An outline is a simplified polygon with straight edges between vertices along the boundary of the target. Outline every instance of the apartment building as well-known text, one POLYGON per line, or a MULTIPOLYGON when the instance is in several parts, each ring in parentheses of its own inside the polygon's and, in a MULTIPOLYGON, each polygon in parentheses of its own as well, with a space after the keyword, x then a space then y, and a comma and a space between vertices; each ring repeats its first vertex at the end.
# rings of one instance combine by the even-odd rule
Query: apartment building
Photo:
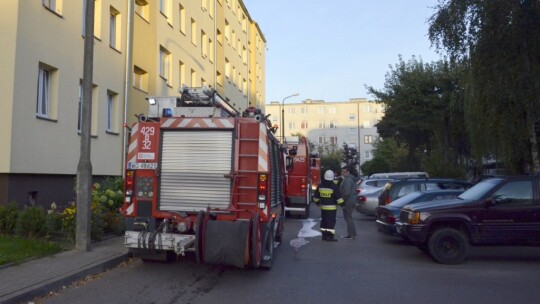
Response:
POLYGON ((319 148, 330 145, 335 145, 339 148, 345 143, 358 149, 360 157, 360 165, 373 158, 373 144, 378 137, 375 125, 384 116, 384 110, 382 106, 363 98, 354 98, 344 102, 326 102, 322 100, 314 100, 308 99, 298 103, 271 102, 265 106, 265 114, 271 114, 270 118, 273 124, 282 125, 282 117, 284 123, 283 130, 278 129, 279 134, 284 131, 285 136, 301 133, 307 137, 309 141, 319 148))
MULTIPOLYGON (((94 0, 95 6, 93 87, 92 91, 91 160, 95 178, 122 175, 125 145, 124 122, 129 125, 135 121, 134 114, 145 113, 147 109, 146 96, 178 95, 180 85, 195 86, 206 85, 215 89, 240 111, 251 105, 264 104, 264 72, 266 41, 258 25, 252 20, 241 0, 94 0)), ((4 93, 0 105, 0 205, 15 200, 20 206, 29 203, 47 206, 52 202, 63 205, 75 198, 74 181, 79 161, 83 66, 85 1, 51 0, 34 1, 11 0, 5 2, 0 13, 0 91, 4 93)))

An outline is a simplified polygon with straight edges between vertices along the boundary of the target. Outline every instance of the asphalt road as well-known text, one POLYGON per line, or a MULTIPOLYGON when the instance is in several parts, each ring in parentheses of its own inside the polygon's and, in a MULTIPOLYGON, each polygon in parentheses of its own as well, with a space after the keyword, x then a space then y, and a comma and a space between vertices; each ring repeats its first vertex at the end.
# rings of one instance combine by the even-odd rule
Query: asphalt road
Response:
MULTIPOLYGON (((273 270, 238 269, 233 267, 210 265, 198 265, 190 255, 173 264, 157 263, 144 263, 136 259, 95 277, 82 281, 46 298, 36 299, 35 303, 239 303, 410 303, 418 304, 425 303, 538 303, 540 279, 540 247, 477 247, 472 249, 468 259, 462 264, 453 266, 437 264, 417 249, 396 237, 384 236, 376 230, 374 219, 355 212, 354 216, 359 236, 357 240, 340 240, 335 243, 322 242, 319 237, 306 237, 308 243, 295 250, 289 241, 297 239, 299 234, 315 235, 318 227, 318 210, 313 206, 310 220, 287 219, 283 243, 277 248, 273 270)), ((345 223, 339 211, 337 229, 339 234, 345 233, 345 223)))

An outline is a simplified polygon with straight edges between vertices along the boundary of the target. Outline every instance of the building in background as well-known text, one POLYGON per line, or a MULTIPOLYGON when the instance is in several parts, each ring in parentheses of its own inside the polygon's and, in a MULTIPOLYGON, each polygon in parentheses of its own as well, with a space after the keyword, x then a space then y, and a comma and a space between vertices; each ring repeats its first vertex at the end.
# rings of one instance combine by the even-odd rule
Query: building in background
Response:
POLYGON ((276 101, 265 105, 265 114, 271 114, 270 118, 273 124, 277 124, 281 129, 282 114, 283 112, 284 130, 285 136, 300 133, 306 136, 311 143, 318 147, 330 145, 336 145, 339 149, 345 143, 358 150, 360 158, 359 163, 361 164, 373 158, 373 143, 378 139, 376 124, 384 115, 383 106, 369 101, 364 98, 354 98, 344 102, 326 102, 322 100, 314 100, 308 99, 298 103, 283 103, 276 101))
MULTIPOLYGON (((146 96, 178 95, 180 85, 213 87, 240 111, 249 106, 264 105, 265 87, 264 77, 266 41, 258 25, 253 21, 241 0, 95 0, 94 50, 91 160, 95 178, 122 175, 125 136, 123 124, 135 122, 135 114, 147 112, 146 96), (131 27, 134 36, 131 44, 128 33, 131 27), (126 64, 128 54, 132 55, 131 65, 126 64), (133 26, 129 27, 130 14, 133 26), (133 15, 127 10, 133 7, 133 15)), ((4 92, 0 106, 0 205, 14 200, 21 206, 25 204, 49 205, 53 201, 61 206, 74 199, 74 180, 79 162, 83 66, 85 1, 51 0, 34 1, 12 0, 5 2, 0 13, 0 54, 0 91, 4 92)))

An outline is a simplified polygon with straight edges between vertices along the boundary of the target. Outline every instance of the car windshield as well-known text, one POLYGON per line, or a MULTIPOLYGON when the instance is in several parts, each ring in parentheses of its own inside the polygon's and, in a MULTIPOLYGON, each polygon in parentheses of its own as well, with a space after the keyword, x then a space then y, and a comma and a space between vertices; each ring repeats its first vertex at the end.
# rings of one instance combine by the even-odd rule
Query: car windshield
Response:
POLYGON ((396 207, 402 207, 408 204, 423 194, 422 192, 413 192, 399 198, 392 202, 391 203, 390 205, 396 207))
POLYGON ((491 180, 486 180, 479 183, 475 185, 458 196, 458 198, 466 200, 476 200, 480 199, 484 196, 492 189, 500 183, 501 183, 501 180, 497 179, 489 179, 491 180))

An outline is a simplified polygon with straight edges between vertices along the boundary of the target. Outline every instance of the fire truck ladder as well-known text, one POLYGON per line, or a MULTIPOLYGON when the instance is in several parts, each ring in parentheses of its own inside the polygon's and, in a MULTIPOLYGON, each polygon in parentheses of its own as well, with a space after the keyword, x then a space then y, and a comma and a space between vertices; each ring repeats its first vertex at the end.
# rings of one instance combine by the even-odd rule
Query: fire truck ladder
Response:
POLYGON ((257 187, 256 183, 252 185, 245 185, 249 182, 246 180, 249 174, 257 174, 258 154, 250 152, 248 148, 254 145, 258 146, 259 138, 258 131, 258 127, 255 133, 252 127, 250 131, 248 126, 240 124, 239 133, 239 168, 236 182, 239 182, 238 192, 233 194, 237 197, 238 207, 245 207, 249 206, 256 207, 258 203, 255 201, 251 202, 241 201, 246 198, 244 193, 253 191, 253 192, 257 193, 257 187), (250 164, 250 166, 246 166, 246 164, 250 164), (255 170, 251 169, 255 167, 255 170), (239 179, 245 179, 242 181, 239 179))

